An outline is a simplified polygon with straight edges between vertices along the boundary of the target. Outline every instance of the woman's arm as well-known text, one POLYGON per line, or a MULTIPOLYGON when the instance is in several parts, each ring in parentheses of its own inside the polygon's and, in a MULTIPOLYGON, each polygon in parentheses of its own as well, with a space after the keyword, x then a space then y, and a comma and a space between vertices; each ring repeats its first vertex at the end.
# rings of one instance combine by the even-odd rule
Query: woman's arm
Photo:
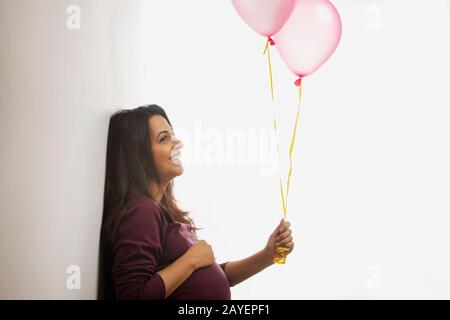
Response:
POLYGON ((157 272, 157 274, 163 279, 165 290, 165 298, 172 294, 176 289, 188 279, 195 270, 211 265, 214 261, 214 254, 210 245, 206 241, 202 240, 192 244, 185 253, 173 263, 167 267, 157 272))
POLYGON ((195 270, 195 265, 192 260, 187 255, 183 255, 167 267, 157 272, 158 275, 162 278, 165 285, 165 299, 169 296, 182 284, 188 279, 195 270))
POLYGON ((244 259, 227 263, 224 270, 229 282, 230 286, 232 287, 241 282, 260 272, 273 264, 271 257, 262 250, 251 256, 244 259))
POLYGON ((294 247, 293 239, 291 235, 290 223, 282 219, 280 223, 272 233, 264 249, 249 257, 242 260, 228 262, 225 266, 224 270, 231 287, 243 281, 260 272, 266 268, 274 264, 273 260, 278 255, 276 252, 276 247, 286 247, 289 251, 285 254, 290 254, 294 247))

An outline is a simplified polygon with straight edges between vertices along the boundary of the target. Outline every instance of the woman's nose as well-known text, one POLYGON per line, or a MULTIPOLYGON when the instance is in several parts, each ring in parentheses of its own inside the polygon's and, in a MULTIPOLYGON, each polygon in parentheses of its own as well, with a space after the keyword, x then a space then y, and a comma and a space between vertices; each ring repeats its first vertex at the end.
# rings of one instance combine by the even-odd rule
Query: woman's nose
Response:
POLYGON ((179 149, 183 148, 184 147, 184 143, 183 145, 182 141, 177 138, 175 138, 174 144, 174 148, 179 149))

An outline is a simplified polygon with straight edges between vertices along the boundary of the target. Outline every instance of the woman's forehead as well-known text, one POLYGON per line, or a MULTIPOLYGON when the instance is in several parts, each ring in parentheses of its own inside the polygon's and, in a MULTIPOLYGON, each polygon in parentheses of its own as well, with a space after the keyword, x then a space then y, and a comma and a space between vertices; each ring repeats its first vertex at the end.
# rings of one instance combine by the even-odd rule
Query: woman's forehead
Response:
POLYGON ((172 129, 168 122, 167 121, 163 116, 159 115, 155 115, 150 118, 149 121, 150 126, 152 135, 156 136, 157 135, 162 131, 169 131, 169 133, 172 129))

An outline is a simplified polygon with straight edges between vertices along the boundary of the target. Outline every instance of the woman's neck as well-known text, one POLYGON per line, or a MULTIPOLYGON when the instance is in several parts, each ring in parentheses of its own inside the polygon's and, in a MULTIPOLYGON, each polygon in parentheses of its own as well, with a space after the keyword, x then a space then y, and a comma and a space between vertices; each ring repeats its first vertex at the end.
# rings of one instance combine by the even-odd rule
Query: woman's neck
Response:
POLYGON ((150 182, 149 187, 149 192, 153 200, 159 203, 161 203, 162 198, 164 194, 165 189, 167 185, 168 184, 163 184, 159 185, 155 182, 150 182))

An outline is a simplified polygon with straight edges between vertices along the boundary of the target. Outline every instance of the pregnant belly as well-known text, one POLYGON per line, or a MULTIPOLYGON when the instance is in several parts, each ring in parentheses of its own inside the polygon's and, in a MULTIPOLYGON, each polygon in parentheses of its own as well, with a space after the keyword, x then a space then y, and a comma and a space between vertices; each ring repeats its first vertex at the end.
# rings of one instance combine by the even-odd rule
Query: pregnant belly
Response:
POLYGON ((222 269, 217 263, 214 263, 207 267, 199 269, 193 272, 191 276, 170 295, 167 299, 172 300, 230 300, 231 296, 230 287, 225 274, 222 269))

